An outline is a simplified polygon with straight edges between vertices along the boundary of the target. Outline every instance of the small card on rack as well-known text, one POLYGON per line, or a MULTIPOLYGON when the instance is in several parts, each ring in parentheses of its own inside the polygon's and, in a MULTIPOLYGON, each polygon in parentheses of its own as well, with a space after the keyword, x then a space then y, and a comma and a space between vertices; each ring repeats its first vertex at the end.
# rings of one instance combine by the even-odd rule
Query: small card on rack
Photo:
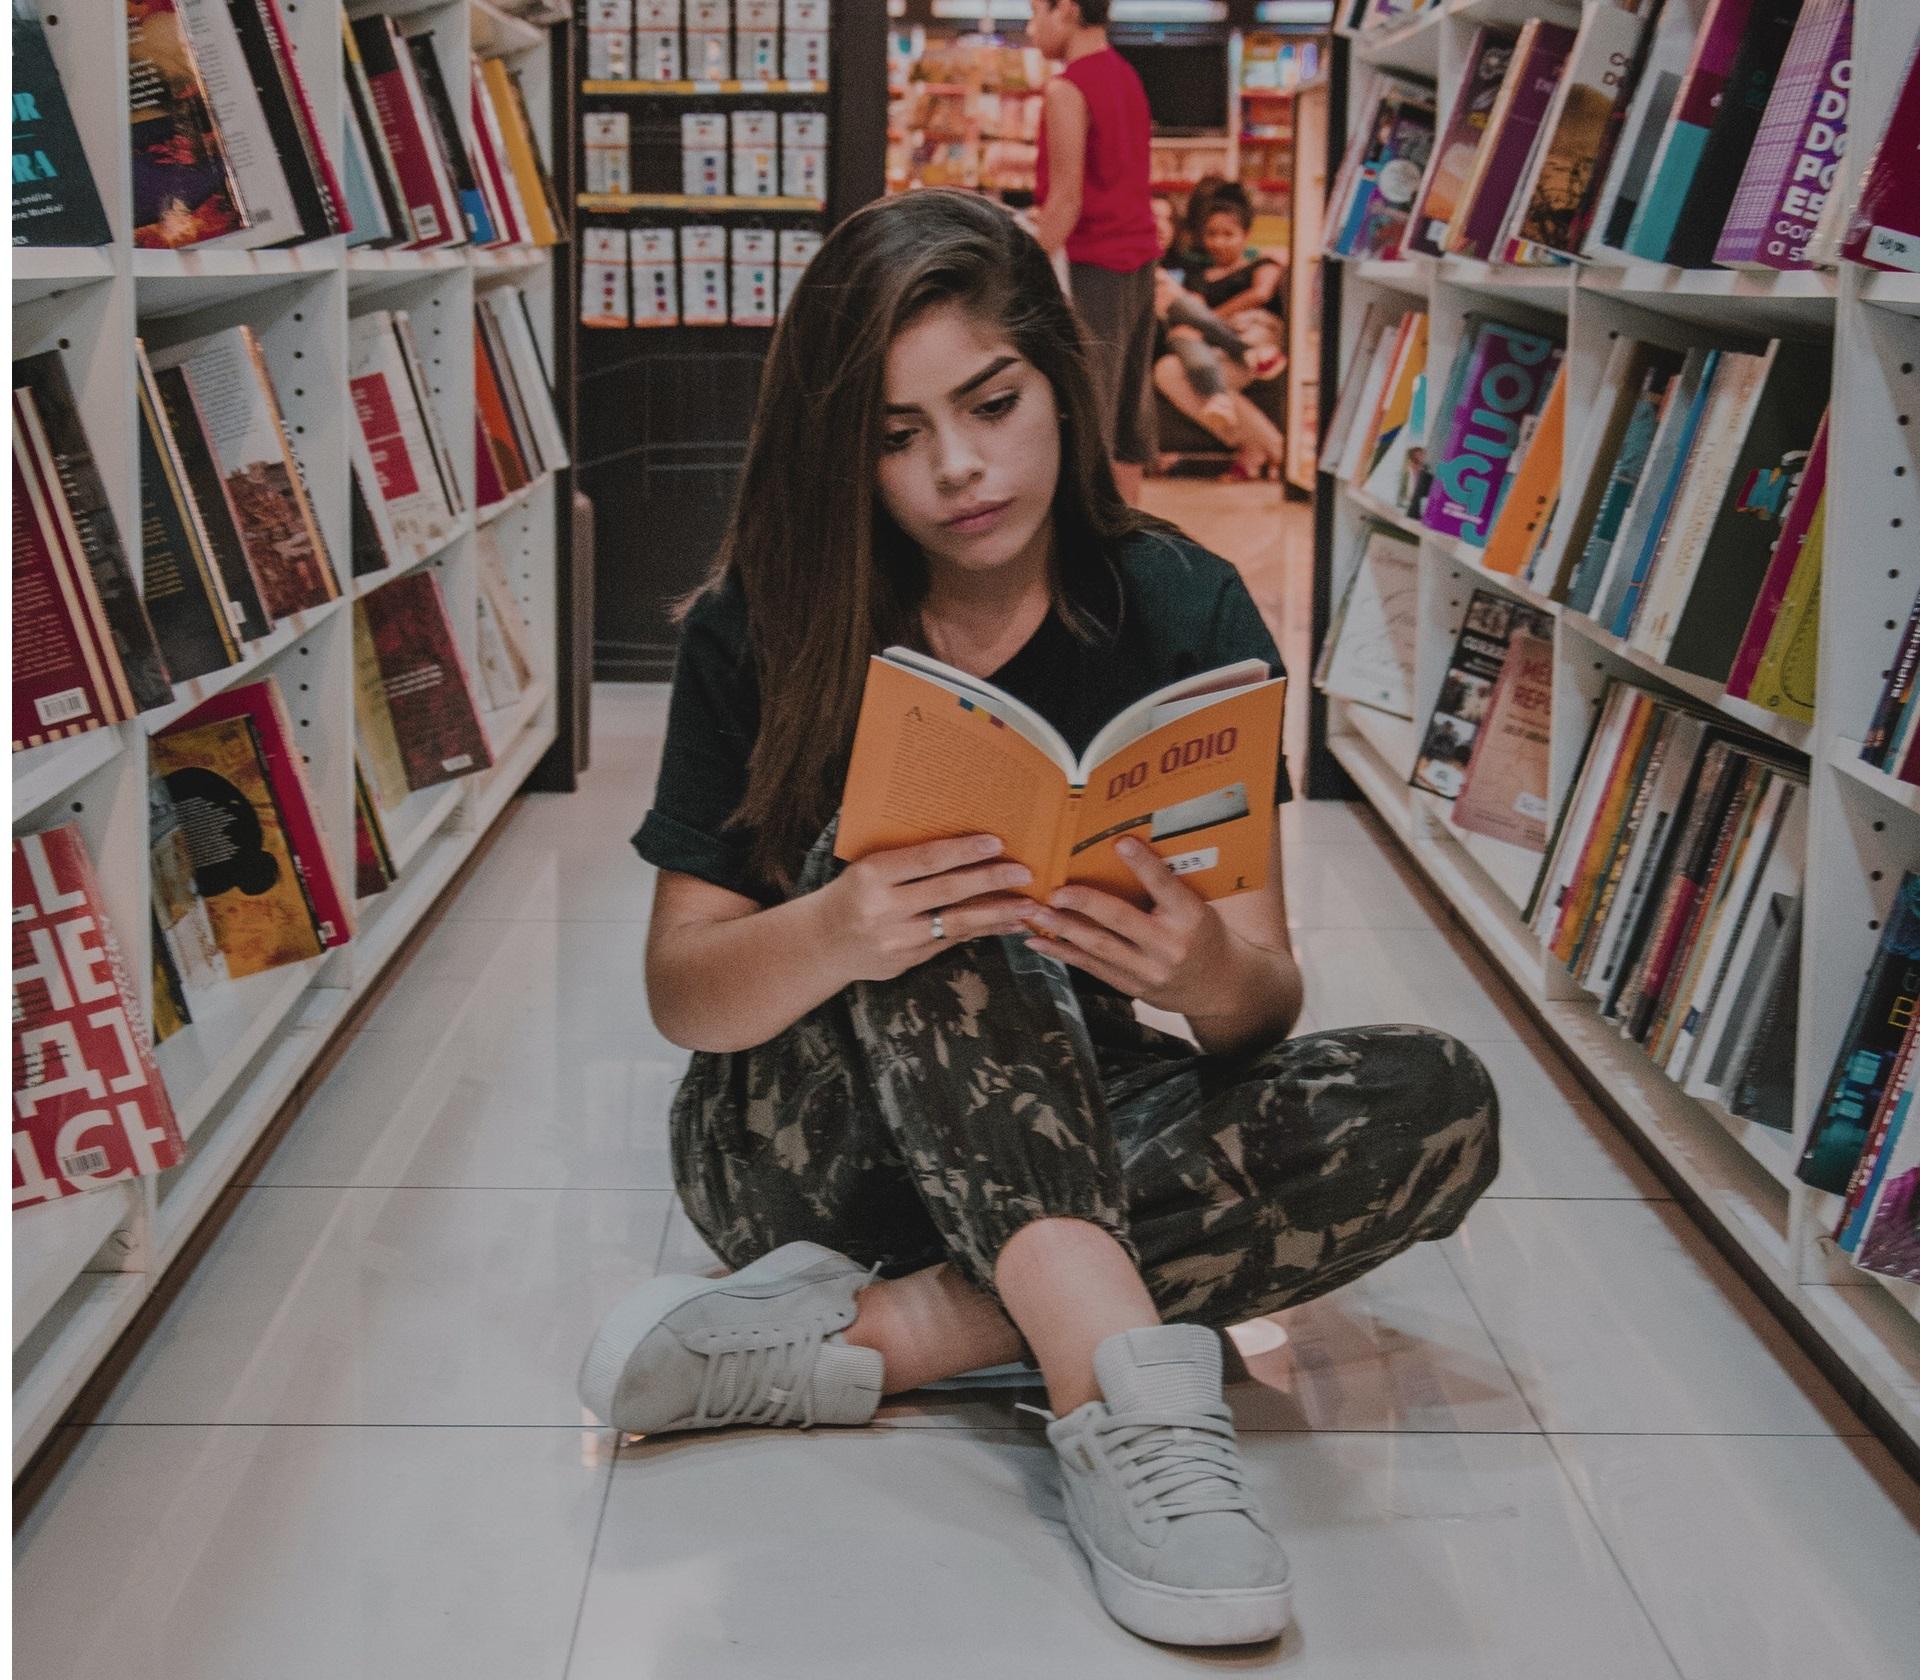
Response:
POLYGON ((803 273, 820 246, 822 235, 810 229, 782 229, 778 241, 778 310, 783 315, 803 273))
POLYGON ((781 191, 788 196, 820 200, 826 197, 827 145, 827 118, 824 112, 790 111, 781 115, 781 191))
POLYGON ((780 120, 773 111, 737 110, 731 114, 733 194, 743 197, 771 197, 779 191, 778 146, 780 120))
POLYGON ((687 76, 694 81, 722 81, 729 78, 731 69, 729 0, 686 0, 687 58, 687 76))
POLYGON ((688 325, 727 325, 727 229, 719 226, 684 226, 678 231, 682 274, 682 323, 688 325))
POLYGON ((586 328, 619 328, 629 326, 627 245, 620 228, 590 227, 584 230, 581 270, 580 323, 586 328))
POLYGON ((780 73, 779 35, 781 0, 735 0, 735 76, 742 81, 764 81, 777 78, 780 73))
POLYGON ((632 78, 633 0, 588 0, 586 11, 587 29, 587 77, 596 80, 624 80, 632 78))
POLYGON ((731 250, 732 322, 739 326, 771 327, 776 321, 777 240, 773 229, 734 228, 730 234, 731 250))
POLYGON ((725 114, 691 113, 682 116, 683 192, 690 196, 721 196, 727 193, 728 125, 725 114))
POLYGON ((630 157, 630 118, 625 112, 588 112, 582 118, 585 191, 599 194, 625 194, 632 192, 630 157))
POLYGON ((828 77, 830 16, 830 0, 784 0, 783 66, 785 77, 790 80, 823 81, 828 77))
POLYGON ((632 324, 636 327, 670 326, 679 324, 678 268, 674 231, 668 228, 637 228, 630 230, 632 301, 632 324))
POLYGON ((675 81, 682 77, 681 32, 681 0, 635 0, 634 75, 638 80, 675 81))

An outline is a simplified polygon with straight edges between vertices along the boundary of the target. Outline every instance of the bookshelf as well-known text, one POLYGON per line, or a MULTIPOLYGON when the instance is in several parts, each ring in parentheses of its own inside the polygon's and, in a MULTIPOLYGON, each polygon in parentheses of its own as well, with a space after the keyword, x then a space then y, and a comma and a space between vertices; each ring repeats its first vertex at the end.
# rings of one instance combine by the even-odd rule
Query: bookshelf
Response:
MULTIPOLYGON (((523 287, 543 359, 559 380, 567 377, 572 310, 563 250, 350 251, 338 236, 286 250, 136 250, 131 246, 125 9, 106 1, 42 9, 46 30, 115 239, 104 249, 15 249, 12 264, 14 356, 60 349, 137 577, 140 539, 134 337, 156 348, 244 322, 258 335, 341 587, 340 598, 280 621, 233 666, 176 686, 173 704, 120 724, 13 756, 14 832, 79 823, 119 942, 149 1008, 148 738, 217 690, 271 673, 287 699, 335 864, 350 873, 354 842, 352 602, 415 568, 404 561, 372 577, 349 576, 348 321, 373 308, 408 309, 469 509, 474 496, 474 299, 502 283, 523 287)), ((385 893, 360 902, 353 941, 313 960, 251 976, 195 998, 195 1019, 156 1051, 189 1151, 168 1172, 22 1210, 14 1215, 14 1472, 28 1464, 223 1193, 271 1121, 530 775, 568 730, 563 716, 571 475, 562 470, 465 519, 447 544, 414 564, 436 571, 465 660, 475 662, 478 525, 489 527, 530 627, 537 676, 517 702, 486 714, 494 768, 415 796, 387 816, 400 876, 385 893)), ((507 57, 521 73, 531 116, 559 170, 568 135, 554 126, 554 88, 565 91, 571 39, 563 18, 519 16, 487 0, 355 0, 350 12, 385 11, 431 28, 451 85, 465 88, 467 54, 507 57)), ((338 4, 286 5, 296 56, 324 133, 339 135, 344 105, 338 4)), ((555 393, 564 428, 572 405, 563 389, 555 393)))
MULTIPOLYGON (((1724 693, 1720 684, 1668 667, 1512 577, 1485 572, 1475 552, 1373 503, 1323 469, 1316 574, 1327 579, 1372 519, 1418 540, 1418 621, 1412 711, 1427 718, 1473 588, 1501 589, 1552 616, 1554 659, 1549 805, 1565 802, 1607 679, 1616 675, 1711 708, 1785 748, 1807 767, 1811 800, 1792 1136, 1769 1130, 1688 1096, 1600 1014, 1521 916, 1532 868, 1446 823, 1434 800, 1409 788, 1419 726, 1327 696, 1324 746, 1595 1094, 1703 1213, 1718 1242, 1766 1292, 1840 1386, 1911 1463, 1920 1449, 1920 1288, 1853 1268, 1830 1244, 1839 1201, 1798 1181, 1793 1170, 1889 903, 1904 871, 1920 865, 1920 791, 1858 760, 1858 746, 1920 582, 1920 286, 1914 277, 1842 268, 1768 274, 1642 264, 1523 269, 1456 258, 1328 262, 1327 281, 1341 336, 1330 363, 1346 378, 1367 303, 1411 300, 1431 315, 1430 367, 1447 367, 1470 309, 1565 332, 1569 415, 1584 414, 1596 397, 1613 333, 1682 345, 1782 337, 1829 340, 1833 353, 1830 509, 1821 592, 1819 691, 1813 724, 1799 725, 1724 693)), ((1448 0, 1388 33, 1343 39, 1333 73, 1346 90, 1370 66, 1434 81, 1444 126, 1477 26, 1541 17, 1576 25, 1581 6, 1552 0, 1448 0)), ((1852 135, 1841 191, 1848 195, 1893 102, 1920 20, 1908 0, 1856 0, 1852 135)))

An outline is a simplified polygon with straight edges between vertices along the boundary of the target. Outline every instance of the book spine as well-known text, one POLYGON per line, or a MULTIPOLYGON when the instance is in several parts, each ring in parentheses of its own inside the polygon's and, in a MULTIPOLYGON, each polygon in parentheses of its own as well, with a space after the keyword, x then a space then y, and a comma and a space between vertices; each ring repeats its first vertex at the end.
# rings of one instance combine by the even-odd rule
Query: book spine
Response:
POLYGON ((413 248, 445 244, 452 236, 449 208, 442 200, 427 149, 431 142, 422 125, 400 62, 407 49, 394 21, 381 14, 358 18, 352 24, 376 118, 387 142, 413 248))
POLYGON ((270 46, 281 87, 293 113, 306 184, 317 219, 310 225, 310 238, 354 231, 342 182, 321 136, 321 128, 299 69, 290 34, 278 0, 252 0, 270 46))
POLYGON ((1849 102, 1852 0, 1810 0, 1796 29, 1713 255, 1717 264, 1785 269, 1809 267, 1807 248, 1834 185, 1846 139, 1849 102))
POLYGON ((1689 463, 1695 438, 1715 384, 1721 353, 1716 350, 1708 352, 1701 379, 1677 435, 1678 453, 1654 503, 1646 537, 1635 559, 1617 613, 1609 628, 1613 634, 1624 637, 1631 632, 1674 500, 1689 463))
POLYGON ((15 752, 120 721, 111 708, 104 671, 105 648, 88 620, 64 545, 44 496, 51 480, 30 470, 32 464, 15 415, 12 473, 12 518, 13 748, 15 752))
POLYGON ((1469 74, 1455 101, 1445 135, 1435 143, 1420 193, 1410 217, 1404 248, 1414 253, 1441 256, 1449 227, 1483 141, 1514 51, 1515 34, 1484 26, 1476 32, 1468 52, 1469 74))
POLYGON ((1535 143, 1575 37, 1570 30, 1544 24, 1535 37, 1533 50, 1524 66, 1516 72, 1520 77, 1497 134, 1489 134, 1487 164, 1462 225, 1449 237, 1448 248, 1452 253, 1477 258, 1488 258, 1507 218, 1511 202, 1530 161, 1535 143))
POLYGON ((1900 643, 1897 657, 1863 741, 1861 757, 1877 767, 1885 767, 1886 755, 1913 687, 1916 671, 1920 666, 1920 596, 1916 596, 1900 643))

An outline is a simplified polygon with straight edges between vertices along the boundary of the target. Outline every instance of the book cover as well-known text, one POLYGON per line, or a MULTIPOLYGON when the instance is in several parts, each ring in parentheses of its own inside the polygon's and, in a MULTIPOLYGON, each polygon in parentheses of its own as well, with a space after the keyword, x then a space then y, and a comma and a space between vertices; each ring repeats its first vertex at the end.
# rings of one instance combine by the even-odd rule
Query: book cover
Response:
POLYGON ((1792 1130, 1801 961, 1800 952, 1801 920, 1797 909, 1787 940, 1777 949, 1770 964, 1766 986, 1742 1044, 1740 1062, 1723 1087, 1723 1100, 1730 1113, 1785 1134, 1792 1130))
POLYGON ((209 546, 152 389, 151 372, 141 356, 136 397, 139 413, 138 449, 143 599, 170 676, 177 683, 232 666, 243 656, 209 546))
POLYGON ((1575 846, 1564 869, 1564 885, 1550 903, 1553 914, 1547 929, 1549 950, 1572 970, 1585 953, 1594 932, 1595 908, 1632 836, 1631 823, 1640 787, 1662 719, 1658 708, 1644 691, 1621 685, 1619 718, 1604 736, 1596 737, 1595 779, 1586 791, 1580 820, 1571 830, 1575 846))
POLYGON ((1513 635, 1490 701, 1486 722, 1478 732, 1450 819, 1456 828, 1483 835, 1539 853, 1547 844, 1548 782, 1552 680, 1552 643, 1527 634, 1513 635))
MULTIPOLYGON (((230 978, 208 912, 196 886, 191 841, 183 821, 160 775, 147 776, 149 875, 153 926, 183 1000, 230 978)), ((190 1020, 192 1010, 176 1002, 177 1011, 190 1020)))
POLYGON ((1823 566, 1825 494, 1818 504, 1749 692, 1752 702, 1796 722, 1812 723, 1817 681, 1820 583, 1823 566))
POLYGON ((15 404, 27 435, 35 440, 57 479, 61 505, 77 538, 129 692, 141 712, 171 701, 171 679, 149 619, 59 350, 52 350, 13 362, 15 404))
POLYGON ((544 469, 553 470, 569 465, 570 457, 562 424, 554 399, 552 381, 542 356, 522 287, 504 287, 491 292, 480 301, 483 314, 497 327, 510 371, 520 391, 544 469))
POLYGON ((1481 562, 1486 571, 1518 576, 1527 570, 1540 545, 1557 506, 1564 457, 1567 384, 1563 357, 1535 426, 1526 432, 1497 504, 1481 562))
POLYGON ((1860 189, 1849 220, 1841 254, 1853 262, 1880 269, 1920 273, 1920 152, 1920 46, 1918 42, 1888 121, 1863 171, 1860 189))
POLYGON ((108 635, 87 598, 83 563, 60 531, 48 497, 59 495, 49 476, 38 471, 31 450, 22 437, 16 413, 12 470, 12 596, 13 750, 17 752, 124 720, 134 714, 108 635))
POLYGON ((185 1145, 153 1057, 137 986, 118 945, 79 828, 68 825, 15 837, 13 845, 14 1209, 18 1209, 166 1170, 184 1158, 185 1145))
POLYGON ((1725 680, 1782 529, 1791 490, 1809 458, 1831 383, 1830 356, 1825 347, 1782 340, 1772 352, 1755 408, 1723 494, 1708 499, 1718 510, 1707 517, 1708 536, 1694 566, 1691 583, 1652 650, 1672 666, 1715 680, 1725 680))
POLYGON ((1270 852, 1286 681, 1256 660, 1197 674, 1149 695, 1113 718, 1078 756, 1044 718, 992 685, 914 651, 895 647, 871 659, 843 800, 835 854, 845 860, 941 837, 987 832, 1000 836, 1005 858, 1027 865, 1034 879, 1022 892, 1040 902, 1067 881, 1093 886, 1139 904, 1145 894, 1113 846, 1123 836, 1144 842, 1197 893, 1210 899, 1255 889, 1264 883, 1270 852))
POLYGON ((186 30, 225 156, 246 213, 248 228, 225 241, 232 246, 254 248, 290 244, 303 236, 281 143, 296 139, 271 123, 243 30, 243 18, 252 49, 267 55, 266 73, 272 76, 271 55, 255 13, 224 0, 174 0, 186 30))
POLYGON ((425 248, 458 242, 456 223, 461 211, 443 192, 431 149, 436 144, 427 127, 427 116, 413 96, 409 74, 411 56, 395 20, 376 14, 354 18, 350 25, 374 116, 384 136, 410 237, 409 248, 425 248))
POLYGON ((1372 428, 1369 450, 1355 474, 1361 493, 1390 502, 1419 421, 1414 412, 1416 394, 1424 377, 1428 340, 1428 317, 1424 314, 1411 315, 1387 383, 1383 386, 1379 410, 1372 428))
POLYGON ((146 248, 179 248, 243 233, 250 224, 237 182, 231 171, 177 0, 127 0, 129 71, 128 95, 132 153, 132 215, 134 245, 146 248))
POLYGON ((136 340, 136 354, 151 380, 182 474, 182 480, 209 546, 236 635, 244 642, 264 637, 271 628, 231 497, 210 444, 205 420, 182 368, 153 368, 146 356, 143 344, 136 340))
POLYGON ((1478 154, 1475 173, 1449 231, 1446 247, 1448 253, 1483 259, 1490 257, 1532 156, 1537 138, 1575 40, 1575 31, 1534 18, 1525 26, 1496 112, 1478 154))
POLYGON ((1440 417, 1447 433, 1438 451, 1429 451, 1434 481, 1422 514, 1424 524, 1439 535, 1459 538, 1476 547, 1485 546, 1495 510, 1495 496, 1507 472, 1524 419, 1538 410, 1559 367, 1561 347, 1545 336, 1491 321, 1483 326, 1474 342, 1458 402, 1451 416, 1440 417))
POLYGON ((416 78, 425 100, 425 110, 461 210, 469 240, 478 246, 496 243, 497 235, 459 127, 451 96, 441 72, 431 29, 405 37, 416 78))
POLYGON ((336 168, 305 82, 300 73, 287 18, 279 0, 251 0, 270 53, 262 68, 271 71, 292 119, 292 142, 297 148, 295 191, 305 225, 321 231, 311 236, 353 232, 342 180, 336 168))
POLYGON ((213 720, 192 730, 170 729, 151 738, 151 769, 165 780, 168 795, 179 810, 193 856, 195 880, 231 977, 236 979, 317 956, 324 950, 284 830, 259 742, 248 717, 213 720))
POLYGON ((1643 474, 1682 363, 1680 355, 1655 346, 1645 346, 1648 353, 1633 402, 1608 469, 1603 448, 1599 464, 1607 474, 1583 546, 1567 580, 1565 602, 1572 610, 1589 613, 1643 474))
POLYGON ((490 57, 481 60, 481 72, 498 119, 508 161, 525 212, 531 243, 544 248, 566 237, 566 220, 540 156, 520 85, 513 71, 502 59, 490 57))
POLYGON ((1910 1090, 1901 1103, 1899 1131, 1888 1139, 1879 1187, 1864 1215, 1855 1261, 1860 1268, 1920 1284, 1920 1122, 1912 1118, 1910 1090))
POLYGON ((353 227, 346 240, 350 249, 381 249, 395 242, 395 234, 375 174, 376 167, 349 78, 343 105, 341 173, 343 182, 343 202, 353 227))
POLYGON ((150 933, 153 1042, 157 1046, 166 1041, 192 1022, 191 1009, 165 940, 155 920, 150 916, 150 933))
POLYGON ((470 65, 470 109, 472 128, 476 138, 477 162, 490 189, 493 202, 502 222, 502 234, 513 244, 531 244, 531 224, 508 150, 501 114, 497 110, 480 59, 470 65))
POLYGON ((355 602, 355 611, 366 621, 409 788, 417 791, 489 768, 493 760, 477 705, 448 620, 437 576, 429 569, 398 576, 355 602))
POLYGON ((384 892, 398 876, 378 808, 371 796, 361 766, 356 758, 355 770, 355 897, 360 900, 384 892))
POLYGON ((349 514, 351 569, 355 579, 378 574, 392 568, 402 556, 401 544, 387 516, 385 501, 364 435, 357 422, 349 431, 349 514))
POLYGON ((1432 150, 1424 182, 1410 219, 1404 249, 1410 253, 1441 256, 1445 242, 1512 60, 1517 36, 1512 30, 1484 27, 1477 30, 1466 54, 1468 70, 1455 97, 1446 130, 1432 150))
POLYGON ((1890 1072, 1906 1025, 1920 999, 1920 876, 1910 871, 1902 880, 1882 924, 1878 947, 1870 964, 1822 1096, 1797 1171, 1802 1182, 1841 1196, 1864 1144, 1867 1127, 1890 1072))
POLYGON ((486 334, 476 319, 474 334, 474 394, 476 418, 481 444, 494 468, 499 488, 508 495, 526 486, 532 479, 530 465, 524 455, 486 334))
POLYGON ((1506 258, 1513 261, 1519 244, 1531 244, 1570 256, 1579 252, 1588 212, 1599 187, 1616 108, 1630 90, 1630 74, 1645 26, 1644 18, 1610 3, 1587 10, 1561 76, 1554 104, 1543 120, 1535 159, 1521 187, 1506 258))
POLYGON ((1516 633, 1551 641, 1552 625, 1548 616, 1493 590, 1473 590, 1410 779, 1412 785, 1451 801, 1457 797, 1478 731, 1485 720, 1493 689, 1506 658, 1510 640, 1516 633))
POLYGON ((1828 414, 1823 411, 1807 461, 1789 491, 1787 510, 1763 580, 1726 681, 1726 692, 1737 697, 1748 697, 1795 572, 1799 566, 1817 518, 1826 483, 1828 414))
POLYGON ((534 680, 538 669, 533 647, 533 633, 522 604, 515 595, 504 555, 491 527, 476 533, 475 548, 481 603, 489 610, 518 693, 524 692, 534 680))
POLYGON ((1669 122, 1622 248, 1629 255, 1652 263, 1665 261, 1702 157, 1720 111, 1746 29, 1758 0, 1712 0, 1701 22, 1669 122))
POLYGON ((451 542, 461 524, 449 500, 391 313, 377 310, 350 318, 348 384, 359 433, 375 477, 379 500, 395 537, 416 560, 451 542))
POLYGON ((1806 0, 1712 256, 1719 265, 1787 269, 1810 267, 1808 249, 1836 180, 1846 143, 1851 70, 1852 0, 1806 0))
POLYGON ((1360 554, 1337 609, 1337 624, 1329 632, 1327 669, 1321 686, 1327 694, 1410 719, 1418 618, 1417 545, 1385 527, 1370 526, 1365 532, 1360 554))
POLYGON ((304 479, 288 439, 281 411, 258 342, 249 326, 242 325, 151 355, 155 367, 183 367, 233 511, 266 612, 276 620, 337 597, 339 588, 323 538, 309 502, 304 479))
POLYGON ((1590 912, 1581 920, 1568 959, 1569 970, 1584 990, 1594 991, 1593 976, 1605 953, 1608 933, 1615 927, 1614 909, 1621 901, 1640 832, 1649 812, 1661 768, 1674 736, 1675 714, 1646 701, 1648 719, 1634 755, 1619 774, 1623 814, 1599 857, 1590 912))
POLYGON ((1354 414, 1354 422, 1345 440, 1337 468, 1338 476, 1356 487, 1363 483, 1372 461, 1373 447, 1380 421, 1380 413, 1394 370, 1405 353, 1408 340, 1424 319, 1424 312, 1410 312, 1400 315, 1380 339, 1369 365, 1354 414))
POLYGON ((1637 68, 1631 100, 1609 163, 1584 247, 1589 259, 1623 247, 1655 163, 1692 54, 1693 44, 1709 0, 1665 0, 1652 20, 1645 46, 1644 60, 1637 68))
POLYGON ((1849 1255, 1857 1250, 1870 1208, 1886 1170, 1888 1145, 1896 1141, 1911 1093, 1916 1069, 1916 1035, 1920 1033, 1920 1014, 1908 1022, 1894 1065, 1870 1125, 1865 1146, 1849 1180, 1841 1214, 1833 1232, 1834 1243, 1849 1255))
POLYGON ((1863 738, 1861 758, 1876 766, 1885 768, 1889 748, 1899 728, 1920 662, 1920 596, 1916 596, 1894 658, 1890 665, 1880 699, 1863 738))
POLYGON ((12 53, 12 243, 17 246, 54 247, 91 247, 109 243, 112 236, 34 1, 13 0, 12 53))
MULTIPOLYGON (((343 13, 340 20, 342 51, 342 79, 345 114, 353 119, 348 126, 361 139, 368 168, 368 181, 378 199, 387 234, 379 242, 382 246, 410 244, 414 236, 397 165, 373 99, 372 88, 350 19, 343 13)), ((356 236, 364 226, 355 215, 356 236)))
POLYGON ((1709 267, 1789 45, 1803 0, 1755 0, 1710 133, 1705 141, 1666 254, 1666 261, 1685 268, 1709 267))
POLYGON ((352 613, 354 708, 356 755, 368 778, 369 790, 378 806, 385 811, 398 808, 409 795, 406 767, 394 730, 392 715, 387 704, 379 660, 365 613, 357 602, 352 613))
POLYGON ((1339 226, 1337 250, 1354 259, 1397 255, 1430 154, 1434 136, 1435 112, 1430 98, 1409 92, 1397 92, 1381 100, 1367 147, 1354 179, 1352 195, 1339 226))
POLYGON ((237 685, 212 695, 172 727, 185 735, 213 723, 244 720, 252 730, 285 844, 322 948, 332 948, 346 943, 352 932, 351 909, 318 818, 318 804, 298 742, 295 726, 277 682, 271 678, 237 685))

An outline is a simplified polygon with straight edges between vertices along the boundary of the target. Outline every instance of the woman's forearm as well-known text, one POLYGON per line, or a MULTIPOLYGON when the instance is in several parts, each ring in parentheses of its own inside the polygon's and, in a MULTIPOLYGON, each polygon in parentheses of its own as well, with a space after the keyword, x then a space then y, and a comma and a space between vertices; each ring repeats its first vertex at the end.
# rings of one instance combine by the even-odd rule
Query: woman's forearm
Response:
POLYGON ((1233 959, 1221 984, 1218 1009, 1198 1014, 1189 1011, 1186 1018, 1201 1048, 1208 1053, 1224 1053, 1278 1040, 1291 1030, 1304 1005, 1304 977, 1291 952, 1259 945, 1235 935, 1232 940, 1233 959))
POLYGON ((650 1005, 657 1029, 670 1041, 686 1049, 728 1052, 764 1044, 853 981, 837 941, 823 921, 821 895, 813 892, 777 906, 729 919, 681 925, 649 954, 647 981, 650 1005))

